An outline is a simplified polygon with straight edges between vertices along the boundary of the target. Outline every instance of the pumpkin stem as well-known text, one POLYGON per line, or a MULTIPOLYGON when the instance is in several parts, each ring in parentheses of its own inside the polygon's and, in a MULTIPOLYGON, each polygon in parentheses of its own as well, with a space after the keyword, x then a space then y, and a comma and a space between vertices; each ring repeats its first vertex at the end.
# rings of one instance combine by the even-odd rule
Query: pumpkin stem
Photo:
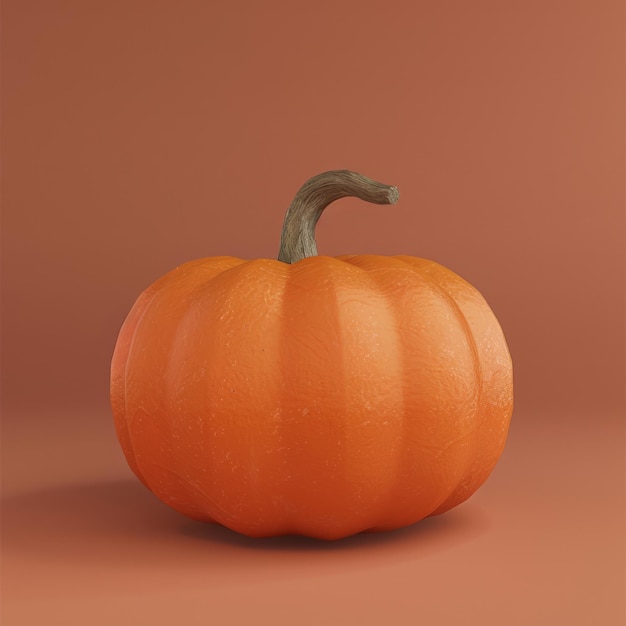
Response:
POLYGON ((287 211, 282 230, 278 260, 292 264, 304 258, 317 255, 317 248, 314 236, 316 224, 325 208, 334 201, 344 197, 355 197, 368 202, 378 204, 395 204, 399 196, 398 189, 372 180, 360 174, 347 170, 337 170, 323 173, 311 178, 301 187, 287 211))

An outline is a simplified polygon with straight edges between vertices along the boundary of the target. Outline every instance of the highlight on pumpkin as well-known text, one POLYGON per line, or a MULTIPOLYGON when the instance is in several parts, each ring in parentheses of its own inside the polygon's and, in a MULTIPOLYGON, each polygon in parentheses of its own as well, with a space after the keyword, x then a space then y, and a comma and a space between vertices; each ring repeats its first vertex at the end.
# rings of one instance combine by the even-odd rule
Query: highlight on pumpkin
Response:
POLYGON ((364 531, 385 531, 414 524, 428 516, 443 513, 467 500, 488 478, 504 448, 513 408, 512 363, 502 329, 482 294, 455 273, 433 261, 401 254, 389 257, 369 254, 332 257, 315 255, 314 227, 324 208, 333 200, 350 195, 381 204, 397 202, 398 190, 350 171, 324 173, 305 182, 289 208, 283 228, 279 260, 214 257, 192 260, 164 275, 140 295, 121 327, 111 362, 111 403, 118 439, 132 472, 163 502, 192 519, 219 524, 251 537, 298 534, 332 541, 364 531))

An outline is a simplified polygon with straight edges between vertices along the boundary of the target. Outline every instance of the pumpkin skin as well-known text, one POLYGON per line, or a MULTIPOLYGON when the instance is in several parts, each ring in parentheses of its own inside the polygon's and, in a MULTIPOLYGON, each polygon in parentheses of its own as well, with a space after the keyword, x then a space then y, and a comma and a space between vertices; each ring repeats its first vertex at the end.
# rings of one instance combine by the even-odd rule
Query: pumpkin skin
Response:
POLYGON ((479 292, 456 274, 433 261, 407 256, 358 255, 337 257, 313 256, 290 264, 268 259, 246 261, 228 256, 193 260, 166 274, 140 296, 122 326, 114 352, 111 371, 111 401, 118 438, 131 469, 158 498, 189 518, 218 523, 250 537, 296 534, 334 540, 360 532, 395 529, 444 512, 468 499, 489 476, 504 448, 513 406, 512 364, 500 324, 479 292))

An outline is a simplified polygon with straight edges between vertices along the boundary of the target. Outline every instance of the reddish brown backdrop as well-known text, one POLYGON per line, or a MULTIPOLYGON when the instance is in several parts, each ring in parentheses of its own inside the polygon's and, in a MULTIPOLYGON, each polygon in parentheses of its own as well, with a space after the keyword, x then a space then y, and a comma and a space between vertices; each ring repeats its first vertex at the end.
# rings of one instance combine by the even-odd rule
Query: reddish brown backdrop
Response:
POLYGON ((352 0, 299 2, 5 0, 2 9, 2 366, 6 625, 36 623, 39 610, 68 624, 93 622, 104 602, 103 623, 142 623, 184 614, 189 624, 211 604, 224 623, 245 623, 246 615, 292 624, 297 616, 326 623, 411 623, 419 616, 449 624, 457 608, 465 623, 623 624, 624 200, 624 5, 614 0, 356 2, 352 0), (320 253, 410 254, 435 259, 479 287, 503 324, 515 364, 516 410, 508 448, 490 483, 460 510, 389 539, 360 540, 326 552, 305 542, 253 544, 188 524, 153 501, 132 478, 117 448, 108 411, 109 362, 119 326, 138 293, 166 270, 200 256, 275 257, 283 214, 297 188, 311 175, 334 168, 351 168, 400 188, 401 202, 391 209, 344 199, 328 210, 317 228, 320 253))

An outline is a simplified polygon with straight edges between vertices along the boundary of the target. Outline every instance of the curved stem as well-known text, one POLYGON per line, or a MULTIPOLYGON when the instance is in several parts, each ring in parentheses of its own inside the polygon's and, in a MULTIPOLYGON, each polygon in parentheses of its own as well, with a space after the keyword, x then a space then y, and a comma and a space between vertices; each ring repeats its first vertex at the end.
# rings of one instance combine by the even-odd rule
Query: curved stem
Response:
POLYGON ((287 211, 282 230, 278 260, 288 263, 294 263, 306 257, 317 255, 317 248, 314 236, 316 224, 325 208, 334 201, 344 197, 355 197, 368 202, 378 204, 395 204, 399 196, 398 189, 372 180, 360 174, 347 170, 337 170, 323 173, 311 178, 301 187, 287 211))

